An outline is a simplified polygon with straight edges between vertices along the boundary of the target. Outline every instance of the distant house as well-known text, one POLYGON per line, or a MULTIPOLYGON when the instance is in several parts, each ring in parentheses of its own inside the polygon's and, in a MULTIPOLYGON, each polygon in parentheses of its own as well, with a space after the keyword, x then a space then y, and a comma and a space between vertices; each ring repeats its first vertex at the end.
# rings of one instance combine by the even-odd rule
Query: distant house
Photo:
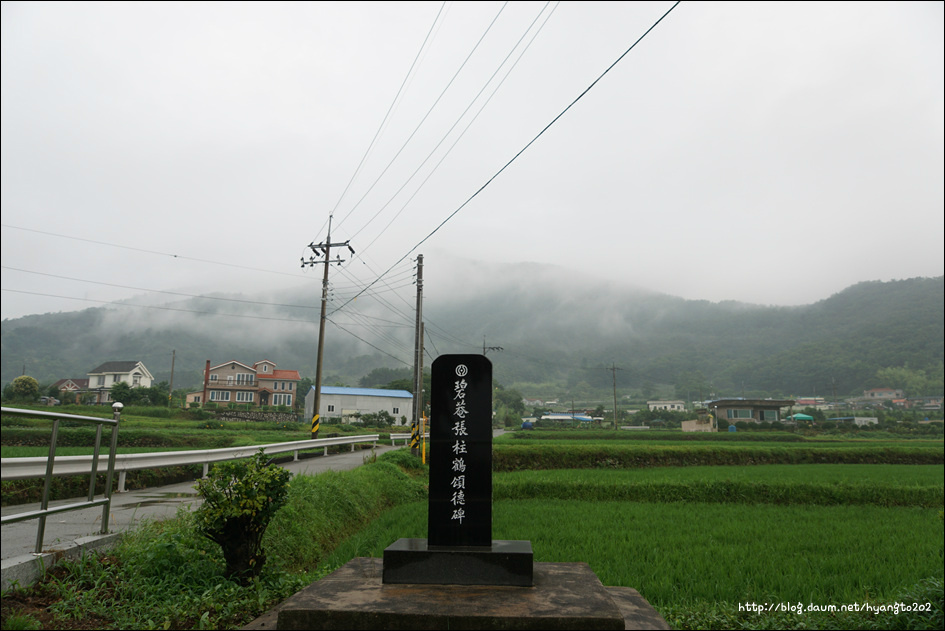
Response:
POLYGON ((667 400, 665 401, 648 401, 647 404, 649 410, 685 411, 685 402, 680 400, 667 400))
MULTIPOLYGON (((400 424, 402 418, 412 416, 413 396, 409 391, 397 390, 322 386, 319 405, 319 416, 323 419, 347 419, 358 414, 376 414, 383 411, 395 418, 395 424, 400 424)), ((316 389, 313 385, 305 396, 305 419, 311 419, 314 415, 314 410, 316 389)))
POLYGON ((95 403, 103 404, 111 401, 109 391, 116 383, 123 382, 134 388, 140 387, 145 388, 151 387, 154 378, 141 361, 111 361, 103 364, 88 373, 88 390, 96 395, 95 403))
POLYGON ((874 388, 863 392, 863 398, 872 400, 874 399, 885 400, 900 399, 904 398, 904 394, 902 390, 889 388, 874 388))
POLYGON ((69 392, 78 393, 88 390, 89 386, 89 378, 68 378, 66 379, 61 379, 53 384, 54 387, 61 392, 69 392))
POLYGON ((759 422, 773 422, 782 420, 781 410, 795 406, 795 400, 791 399, 784 400, 776 399, 740 399, 723 399, 707 402, 706 406, 709 411, 719 423, 727 421, 730 425, 738 421, 759 422))
POLYGON ((233 360, 211 367, 208 359, 204 374, 204 390, 187 394, 187 403, 247 404, 255 406, 278 405, 292 406, 296 401, 297 389, 301 376, 297 370, 278 369, 276 363, 269 360, 263 360, 250 365, 233 360))

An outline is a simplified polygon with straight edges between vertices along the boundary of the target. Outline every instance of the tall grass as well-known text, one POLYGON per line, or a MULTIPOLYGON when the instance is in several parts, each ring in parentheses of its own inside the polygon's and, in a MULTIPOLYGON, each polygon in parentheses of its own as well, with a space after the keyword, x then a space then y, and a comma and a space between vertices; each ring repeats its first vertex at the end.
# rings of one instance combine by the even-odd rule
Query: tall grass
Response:
MULTIPOLYGON (((181 511, 175 519, 144 524, 124 536, 120 544, 106 555, 88 555, 79 561, 64 561, 51 572, 48 578, 31 588, 4 594, 4 626, 8 616, 18 616, 21 609, 7 605, 11 602, 29 603, 38 598, 52 603, 45 612, 53 628, 138 628, 213 629, 238 628, 327 572, 322 558, 338 542, 399 503, 415 501, 424 495, 424 480, 409 474, 394 463, 404 456, 384 454, 375 462, 352 471, 295 477, 290 483, 288 503, 276 516, 267 529, 264 544, 268 560, 261 576, 246 588, 222 576, 225 564, 219 547, 197 534, 192 513, 181 511)), ((411 462, 411 473, 424 468, 411 462)))
POLYGON ((392 506, 420 499, 425 493, 423 483, 411 477, 400 468, 385 459, 388 454, 382 454, 377 463, 346 472, 327 472, 314 476, 298 476, 290 483, 288 504, 275 516, 268 529, 264 541, 268 557, 286 571, 294 572, 316 567, 325 553, 331 550, 346 537, 381 515, 392 506))

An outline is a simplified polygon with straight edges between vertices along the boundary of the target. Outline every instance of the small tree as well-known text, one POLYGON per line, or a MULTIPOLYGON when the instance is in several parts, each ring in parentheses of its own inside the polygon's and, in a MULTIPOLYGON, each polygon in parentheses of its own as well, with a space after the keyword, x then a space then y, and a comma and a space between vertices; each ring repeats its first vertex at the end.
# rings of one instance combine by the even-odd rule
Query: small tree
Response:
POLYGON ((262 449, 249 460, 218 463, 212 469, 208 477, 197 481, 196 489, 205 501, 196 512, 197 525, 202 534, 221 546, 226 563, 225 576, 246 585, 260 574, 266 558, 262 548, 263 535, 273 516, 286 502, 291 473, 268 460, 262 449))
POLYGON ((111 400, 127 405, 135 404, 132 388, 127 382, 121 381, 116 383, 110 388, 109 393, 111 400))
POLYGON ((12 383, 12 391, 14 396, 18 399, 24 401, 34 401, 39 395, 40 388, 37 380, 30 376, 24 375, 14 379, 12 383))

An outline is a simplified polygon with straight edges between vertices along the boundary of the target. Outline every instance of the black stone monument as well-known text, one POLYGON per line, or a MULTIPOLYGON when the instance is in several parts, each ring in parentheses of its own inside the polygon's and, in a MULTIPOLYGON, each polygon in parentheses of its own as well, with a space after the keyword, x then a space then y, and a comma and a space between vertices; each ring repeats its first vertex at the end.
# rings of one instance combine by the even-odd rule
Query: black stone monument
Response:
POLYGON ((385 550, 383 564, 383 583, 391 583, 531 586, 533 582, 533 556, 530 541, 492 541, 492 363, 484 355, 443 355, 432 363, 430 442, 430 473, 428 539, 400 539, 385 550))

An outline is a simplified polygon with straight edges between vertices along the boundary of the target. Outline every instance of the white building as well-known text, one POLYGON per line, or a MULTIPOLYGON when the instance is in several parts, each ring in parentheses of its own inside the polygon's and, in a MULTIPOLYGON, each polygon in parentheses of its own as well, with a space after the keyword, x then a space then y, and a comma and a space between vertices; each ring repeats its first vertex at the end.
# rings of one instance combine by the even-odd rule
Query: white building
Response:
MULTIPOLYGON (((321 419, 347 419, 357 414, 376 414, 383 411, 391 415, 395 420, 395 424, 402 424, 402 417, 407 418, 408 425, 412 414, 413 394, 403 390, 336 387, 322 386, 321 391, 319 415, 321 419)), ((305 419, 311 419, 314 415, 315 388, 313 385, 305 398, 305 419)))
POLYGON ((133 388, 150 388, 154 378, 141 361, 110 361, 97 367, 88 373, 88 389, 96 394, 96 403, 107 403, 111 401, 109 394, 111 387, 117 383, 122 382, 126 383, 133 388))
POLYGON ((666 400, 664 401, 648 401, 647 404, 649 410, 685 411, 685 402, 680 400, 666 400))

